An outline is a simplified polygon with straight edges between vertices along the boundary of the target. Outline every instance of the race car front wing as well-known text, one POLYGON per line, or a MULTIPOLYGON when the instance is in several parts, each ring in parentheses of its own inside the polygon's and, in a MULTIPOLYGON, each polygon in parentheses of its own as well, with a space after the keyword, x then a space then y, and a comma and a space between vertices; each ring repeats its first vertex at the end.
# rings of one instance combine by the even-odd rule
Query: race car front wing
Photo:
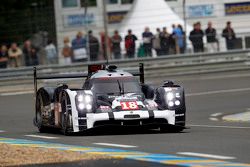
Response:
POLYGON ((152 124, 169 124, 174 125, 175 123, 175 111, 169 110, 158 110, 150 111, 139 110, 135 111, 121 111, 117 112, 101 113, 88 113, 86 118, 87 124, 87 129, 88 129, 100 126, 111 125, 117 125, 124 126, 129 125, 136 126, 140 126, 152 124))

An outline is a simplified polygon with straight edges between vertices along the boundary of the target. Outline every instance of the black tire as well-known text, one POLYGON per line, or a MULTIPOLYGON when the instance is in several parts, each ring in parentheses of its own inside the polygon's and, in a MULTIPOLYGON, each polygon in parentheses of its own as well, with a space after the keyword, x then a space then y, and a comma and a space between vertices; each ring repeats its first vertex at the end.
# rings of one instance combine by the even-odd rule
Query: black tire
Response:
POLYGON ((161 132, 164 133, 179 133, 183 131, 185 129, 182 127, 177 127, 165 126, 161 126, 160 129, 161 132))
POLYGON ((36 113, 34 121, 34 124, 37 126, 38 130, 40 133, 44 133, 48 131, 48 128, 43 125, 43 118, 42 114, 44 107, 44 102, 41 94, 39 94, 36 99, 36 113))
POLYGON ((63 92, 61 100, 61 110, 62 108, 61 117, 61 130, 64 135, 68 135, 67 136, 72 134, 73 128, 72 118, 71 105, 70 100, 66 92, 63 92))

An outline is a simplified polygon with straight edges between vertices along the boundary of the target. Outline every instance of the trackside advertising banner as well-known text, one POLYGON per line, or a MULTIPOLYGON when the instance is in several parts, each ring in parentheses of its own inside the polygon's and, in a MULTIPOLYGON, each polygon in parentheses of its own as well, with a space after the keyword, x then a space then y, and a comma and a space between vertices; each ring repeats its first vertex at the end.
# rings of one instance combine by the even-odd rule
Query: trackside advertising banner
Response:
POLYGON ((237 15, 246 14, 250 14, 250 1, 248 2, 232 3, 227 3, 223 4, 225 5, 225 15, 237 15))

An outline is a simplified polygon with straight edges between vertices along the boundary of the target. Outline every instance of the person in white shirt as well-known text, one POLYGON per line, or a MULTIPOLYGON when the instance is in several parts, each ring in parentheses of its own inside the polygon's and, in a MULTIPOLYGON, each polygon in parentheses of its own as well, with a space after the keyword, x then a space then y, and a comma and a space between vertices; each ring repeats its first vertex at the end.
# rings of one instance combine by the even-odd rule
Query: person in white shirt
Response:
POLYGON ((57 51, 55 45, 54 45, 52 40, 50 40, 49 39, 48 44, 45 48, 47 59, 47 64, 57 64, 57 59, 58 59, 57 55, 57 51))

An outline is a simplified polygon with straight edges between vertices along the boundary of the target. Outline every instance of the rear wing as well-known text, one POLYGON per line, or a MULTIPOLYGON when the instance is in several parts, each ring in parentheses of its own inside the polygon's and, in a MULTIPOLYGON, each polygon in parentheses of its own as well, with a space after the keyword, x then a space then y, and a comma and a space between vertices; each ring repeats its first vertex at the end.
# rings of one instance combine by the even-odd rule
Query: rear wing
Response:
POLYGON ((130 73, 135 76, 139 76, 140 80, 140 83, 143 84, 145 83, 144 66, 143 62, 142 64, 141 62, 139 65, 139 71, 135 71, 131 72, 130 73))
MULTIPOLYGON (((106 65, 100 64, 98 65, 89 65, 88 68, 88 75, 91 76, 91 75, 99 70, 108 70, 112 71, 117 69, 117 66, 113 65, 106 65)), ((144 65, 145 64, 141 63, 139 65, 139 71, 137 70, 133 71, 125 70, 130 73, 134 76, 139 76, 140 78, 140 82, 143 83, 144 83, 144 65)))
MULTIPOLYGON (((37 69, 35 66, 34 69, 33 73, 34 77, 34 90, 35 96, 36 98, 37 88, 37 81, 39 80, 62 79, 71 79, 82 78, 86 78, 91 77, 91 75, 99 70, 103 70, 107 69, 107 66, 102 64, 98 64, 100 65, 89 65, 88 68, 88 73, 78 74, 80 73, 74 74, 62 74, 44 75, 38 76, 37 73, 37 69)), ((144 65, 145 64, 141 63, 139 65, 139 71, 127 71, 129 72, 133 75, 135 76, 139 76, 140 77, 140 81, 143 85, 144 81, 144 65)), ((114 68, 116 66, 109 66, 114 68)))

